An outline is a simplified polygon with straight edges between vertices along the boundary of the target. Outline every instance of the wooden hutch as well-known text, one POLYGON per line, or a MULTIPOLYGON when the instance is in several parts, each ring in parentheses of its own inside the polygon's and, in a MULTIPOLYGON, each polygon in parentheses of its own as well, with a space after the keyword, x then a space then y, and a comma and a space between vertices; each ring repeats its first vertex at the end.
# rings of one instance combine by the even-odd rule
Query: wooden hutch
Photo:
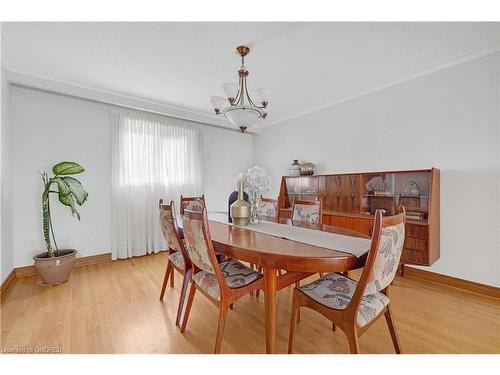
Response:
POLYGON ((346 228, 371 236, 375 209, 383 209, 388 216, 396 213, 399 205, 404 205, 407 213, 405 244, 401 260, 401 264, 431 265, 440 257, 440 173, 439 169, 433 169, 319 175, 292 177, 282 176, 279 199, 280 217, 291 218, 291 208, 295 199, 310 200, 321 200, 323 207, 323 224, 346 228))

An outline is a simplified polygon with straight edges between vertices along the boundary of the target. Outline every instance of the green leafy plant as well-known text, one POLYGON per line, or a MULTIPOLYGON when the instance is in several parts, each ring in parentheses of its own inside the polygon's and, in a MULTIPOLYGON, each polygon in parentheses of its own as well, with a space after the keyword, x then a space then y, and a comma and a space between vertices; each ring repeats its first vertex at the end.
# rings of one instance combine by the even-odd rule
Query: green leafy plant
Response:
POLYGON ((51 193, 56 193, 60 202, 64 205, 70 207, 72 215, 77 217, 80 221, 80 215, 76 209, 76 205, 82 206, 87 199, 88 194, 83 188, 80 182, 76 179, 69 176, 84 172, 85 170, 82 166, 75 162, 63 161, 53 166, 52 171, 55 175, 49 178, 46 172, 40 173, 44 185, 44 189, 42 194, 43 222, 43 232, 48 256, 53 257, 57 256, 59 251, 55 237, 51 218, 49 197, 51 193), (52 246, 50 234, 54 242, 55 250, 52 246), (56 189, 52 189, 55 185, 56 189))

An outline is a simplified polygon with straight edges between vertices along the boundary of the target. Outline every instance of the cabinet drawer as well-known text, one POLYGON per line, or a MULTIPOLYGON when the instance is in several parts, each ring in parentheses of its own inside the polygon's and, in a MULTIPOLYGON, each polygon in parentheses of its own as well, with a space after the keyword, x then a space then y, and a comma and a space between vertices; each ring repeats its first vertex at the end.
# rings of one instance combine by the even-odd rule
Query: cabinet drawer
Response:
POLYGON ((407 237, 406 236, 404 244, 404 248, 417 251, 426 252, 428 251, 428 241, 426 240, 419 239, 407 237))
POLYGON ((404 262, 415 263, 424 265, 428 265, 428 253, 426 252, 404 248, 401 258, 401 262, 406 263, 404 262))
POLYGON ((428 226, 426 225, 422 225, 406 224, 405 229, 407 238, 413 238, 423 240, 427 240, 428 238, 428 226))
POLYGON ((290 210, 284 209, 280 209, 279 217, 285 219, 291 219, 292 215, 292 211, 290 210))
POLYGON ((326 224, 337 227, 349 229, 359 233, 367 235, 371 235, 372 231, 373 224, 373 220, 364 218, 344 216, 330 215, 323 215, 323 223, 326 224))

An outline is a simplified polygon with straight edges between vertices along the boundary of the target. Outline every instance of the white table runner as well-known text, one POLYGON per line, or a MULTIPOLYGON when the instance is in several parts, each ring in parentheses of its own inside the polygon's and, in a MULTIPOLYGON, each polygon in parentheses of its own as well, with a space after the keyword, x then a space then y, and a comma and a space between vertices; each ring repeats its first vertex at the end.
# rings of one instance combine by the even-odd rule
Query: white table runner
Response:
MULTIPOLYGON (((361 256, 368 251, 371 243, 370 239, 349 236, 300 227, 277 223, 261 221, 261 223, 251 224, 245 227, 237 227, 240 228, 250 230, 279 237, 286 239, 303 243, 328 249, 349 253, 357 257, 361 256)), ((215 212, 208 212, 208 219, 210 220, 231 225, 228 221, 227 213, 215 212)))

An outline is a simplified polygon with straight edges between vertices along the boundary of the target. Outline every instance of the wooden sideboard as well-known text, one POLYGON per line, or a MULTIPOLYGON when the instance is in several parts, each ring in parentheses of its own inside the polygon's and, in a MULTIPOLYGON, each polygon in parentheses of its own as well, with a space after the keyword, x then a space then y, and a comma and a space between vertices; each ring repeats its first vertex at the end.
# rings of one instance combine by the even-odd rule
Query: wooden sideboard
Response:
POLYGON ((396 213, 399 205, 405 206, 407 213, 405 244, 401 260, 402 264, 431 265, 440 257, 440 169, 432 169, 333 174, 294 177, 282 176, 279 199, 280 217, 291 218, 291 208, 295 199, 310 200, 321 200, 323 208, 323 223, 356 231, 370 236, 373 225, 373 215, 376 209, 384 209, 387 216, 396 213))

